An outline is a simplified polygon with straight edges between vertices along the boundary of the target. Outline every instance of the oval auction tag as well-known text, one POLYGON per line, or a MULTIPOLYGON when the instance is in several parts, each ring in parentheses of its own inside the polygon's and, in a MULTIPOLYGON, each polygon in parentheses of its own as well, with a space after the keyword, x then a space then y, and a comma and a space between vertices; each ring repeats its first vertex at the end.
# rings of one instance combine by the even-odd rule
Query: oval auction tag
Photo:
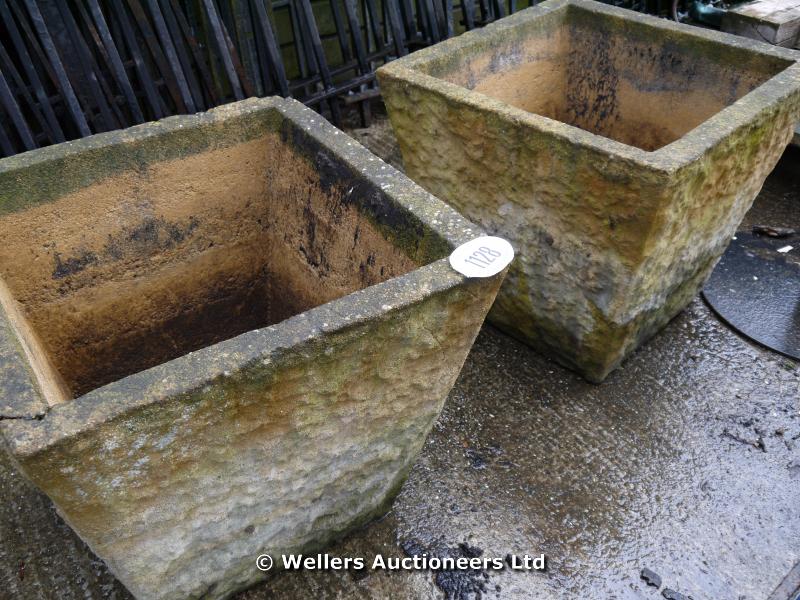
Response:
POLYGON ((484 236, 469 241, 456 248, 449 257, 450 264, 455 270, 469 278, 493 276, 503 270, 514 258, 514 251, 510 243, 503 238, 491 236, 484 236))

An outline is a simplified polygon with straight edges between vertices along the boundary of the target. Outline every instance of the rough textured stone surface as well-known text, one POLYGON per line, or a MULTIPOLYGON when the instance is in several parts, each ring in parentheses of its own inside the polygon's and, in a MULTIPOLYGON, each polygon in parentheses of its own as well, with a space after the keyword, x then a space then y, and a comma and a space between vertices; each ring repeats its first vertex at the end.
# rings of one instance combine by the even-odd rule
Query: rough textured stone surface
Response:
POLYGON ((382 91, 409 176, 491 232, 510 238, 518 254, 489 317, 496 324, 595 381, 600 381, 630 352, 677 314, 698 291, 789 140, 800 109, 800 67, 797 52, 682 25, 583 0, 554 0, 386 65, 378 71, 382 91))
POLYGON ((503 277, 469 281, 448 267, 447 256, 454 247, 480 234, 477 228, 294 100, 249 100, 190 117, 180 117, 20 155, 0 162, 2 189, 0 228, 12 232, 19 223, 39 224, 15 252, 0 251, 0 272, 9 289, 0 312, 0 432, 4 446, 23 473, 51 498, 60 514, 137 598, 221 598, 264 577, 254 564, 257 555, 307 551, 320 547, 385 510, 404 479, 455 380, 503 277), (255 248, 221 279, 204 267, 221 243, 231 257, 251 238, 255 204, 261 205, 265 231, 280 226, 281 237, 255 237, 255 248), (252 168, 259 183, 238 182, 214 204, 215 178, 203 176, 233 157, 236 172, 252 168), (104 375, 78 376, 69 365, 70 344, 97 344, 107 348, 94 356, 104 375), (248 322, 246 331, 227 321, 228 332, 203 329, 218 313, 197 312, 196 297, 248 322), (279 295, 246 268, 268 253, 267 274, 282 277, 279 295), (143 340, 132 358, 117 350, 106 318, 120 322, 119 344, 143 340), (154 174, 172 167, 179 187, 154 188, 154 174), (89 215, 70 208, 93 197, 104 208, 89 215), (151 333, 173 346, 167 357, 146 343, 151 333), (294 219, 270 221, 274 213, 293 212, 284 203, 301 202, 294 219), (86 338, 76 337, 68 321, 82 314, 86 338), (338 244, 348 216, 355 220, 344 250, 338 244), (187 179, 180 174, 202 156, 211 158, 187 179), (126 242, 101 252, 101 238, 126 242), (233 224, 228 236, 214 237, 226 219, 233 224), (149 219, 144 231, 130 227, 143 214, 149 219), (145 297, 155 312, 135 313, 145 297), (64 380, 55 390, 42 374, 64 380), (267 321, 249 321, 253 306, 267 321), (54 210, 64 217, 55 224, 45 217, 54 210), (52 329, 72 332, 63 339, 52 337, 52 329), (121 302, 115 311, 105 310, 114 297, 121 302), (18 273, 32 255, 31 271, 18 273), (155 285, 160 279, 185 285, 155 285), (116 238, 103 228, 117 227, 116 238))

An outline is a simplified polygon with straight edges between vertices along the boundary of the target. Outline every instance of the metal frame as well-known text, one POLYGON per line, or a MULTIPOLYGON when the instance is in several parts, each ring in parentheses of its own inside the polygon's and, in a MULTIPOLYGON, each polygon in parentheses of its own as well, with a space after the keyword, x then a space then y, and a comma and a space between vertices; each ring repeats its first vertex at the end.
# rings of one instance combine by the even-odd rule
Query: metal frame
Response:
MULTIPOLYGON (((293 96, 340 125, 343 106, 358 105, 364 126, 370 122, 369 100, 379 95, 373 70, 388 61, 536 4, 537 0, 421 0, 0 0, 0 156, 179 114, 193 113, 250 96, 293 96)), ((664 0, 614 0, 610 3, 666 15, 670 8, 664 0)))

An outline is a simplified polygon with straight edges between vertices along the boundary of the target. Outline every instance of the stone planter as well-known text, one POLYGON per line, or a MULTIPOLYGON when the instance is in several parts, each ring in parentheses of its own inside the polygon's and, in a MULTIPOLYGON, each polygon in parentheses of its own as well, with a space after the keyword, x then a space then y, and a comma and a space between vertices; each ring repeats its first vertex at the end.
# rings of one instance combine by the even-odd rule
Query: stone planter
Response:
POLYGON ((440 410, 503 278, 466 279, 449 267, 451 249, 480 234, 474 226, 306 108, 288 99, 248 100, 194 116, 182 116, 0 160, 0 265, 3 310, 0 314, 0 429, 5 445, 24 473, 51 498, 63 517, 138 598, 224 597, 264 575, 255 567, 257 555, 310 551, 384 511, 402 482, 440 410))
POLYGON ((518 254, 490 315, 495 323, 595 381, 601 381, 624 357, 678 313, 698 291, 792 135, 800 104, 800 66, 793 51, 582 0, 554 0, 396 61, 379 70, 380 83, 409 176, 485 228, 510 239, 518 254))

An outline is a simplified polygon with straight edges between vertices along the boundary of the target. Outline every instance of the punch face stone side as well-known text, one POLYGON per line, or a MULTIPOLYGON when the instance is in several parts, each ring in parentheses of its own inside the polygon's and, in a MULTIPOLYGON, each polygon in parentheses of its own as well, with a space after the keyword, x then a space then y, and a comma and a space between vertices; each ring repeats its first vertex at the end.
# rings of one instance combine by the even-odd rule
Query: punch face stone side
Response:
POLYGON ((682 25, 585 0, 550 0, 485 27, 392 62, 377 72, 408 176, 489 231, 512 241, 518 254, 489 317, 501 327, 599 383, 623 358, 677 314, 699 290, 790 139, 800 110, 800 67, 797 52, 727 35, 682 25))
POLYGON ((242 101, 194 116, 182 116, 35 151, 0 161, 0 301, 0 431, 4 445, 26 475, 52 499, 59 512, 132 592, 140 599, 222 598, 264 576, 256 567, 257 555, 311 551, 383 512, 402 482, 442 406, 501 283, 503 273, 487 279, 465 279, 447 264, 451 250, 483 232, 302 105, 288 99, 242 101))

